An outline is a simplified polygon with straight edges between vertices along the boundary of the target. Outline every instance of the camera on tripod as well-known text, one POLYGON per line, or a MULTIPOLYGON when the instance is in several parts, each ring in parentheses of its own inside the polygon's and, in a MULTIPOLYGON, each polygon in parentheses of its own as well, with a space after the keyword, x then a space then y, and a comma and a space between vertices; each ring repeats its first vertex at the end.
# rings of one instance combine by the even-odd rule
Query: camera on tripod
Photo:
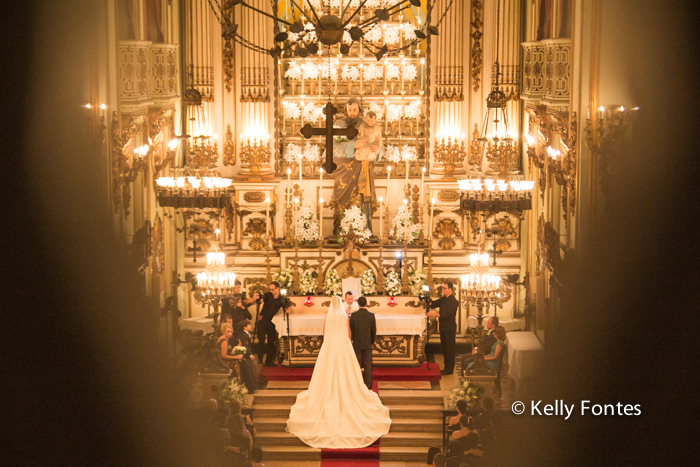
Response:
POLYGON ((427 285, 423 285, 422 288, 422 293, 423 294, 419 295, 419 300, 424 301, 427 307, 431 302, 432 301, 429 294, 429 286, 427 285))

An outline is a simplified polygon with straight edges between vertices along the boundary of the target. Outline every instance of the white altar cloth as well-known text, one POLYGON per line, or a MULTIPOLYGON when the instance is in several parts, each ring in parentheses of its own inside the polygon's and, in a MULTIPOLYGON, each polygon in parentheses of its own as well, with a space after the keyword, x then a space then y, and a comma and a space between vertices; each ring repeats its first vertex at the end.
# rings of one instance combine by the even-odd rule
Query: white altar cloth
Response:
POLYGON ((508 332, 506 342, 508 353, 509 370, 508 374, 515 382, 517 387, 526 378, 537 375, 541 367, 544 357, 544 350, 536 336, 533 332, 508 332))
POLYGON ((213 332, 213 318, 208 318, 205 316, 198 316, 200 317, 189 318, 181 320, 180 325, 181 329, 184 329, 194 331, 201 331, 205 335, 209 333, 213 332))
MULTIPOLYGON (((424 314, 391 314, 387 315, 375 314, 377 326, 377 335, 419 335, 423 333, 426 328, 426 319, 424 314)), ((325 314, 293 314, 289 314, 290 320, 289 324, 291 336, 314 336, 323 335, 323 327, 325 314)), ((276 327, 277 332, 281 336, 287 336, 287 326, 283 314, 279 313, 272 320, 276 327)))

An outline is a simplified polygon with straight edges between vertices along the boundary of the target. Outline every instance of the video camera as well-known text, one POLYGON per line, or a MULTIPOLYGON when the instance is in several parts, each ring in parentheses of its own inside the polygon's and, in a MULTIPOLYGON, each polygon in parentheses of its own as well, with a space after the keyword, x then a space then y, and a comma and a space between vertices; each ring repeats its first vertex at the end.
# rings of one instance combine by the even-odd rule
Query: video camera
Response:
POLYGON ((427 285, 423 285, 422 288, 422 293, 423 294, 419 295, 419 300, 424 301, 426 305, 426 310, 427 310, 432 301, 429 294, 429 286, 427 285))

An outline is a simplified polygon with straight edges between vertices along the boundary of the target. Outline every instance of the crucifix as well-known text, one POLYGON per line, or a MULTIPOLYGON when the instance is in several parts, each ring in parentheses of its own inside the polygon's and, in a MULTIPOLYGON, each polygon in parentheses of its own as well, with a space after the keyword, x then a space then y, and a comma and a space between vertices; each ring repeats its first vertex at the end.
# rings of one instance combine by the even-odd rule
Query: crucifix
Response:
POLYGON ((193 262, 195 262, 196 264, 197 258, 197 252, 202 252, 201 247, 198 246, 196 238, 194 238, 193 241, 193 245, 192 247, 188 247, 187 250, 189 252, 193 252, 193 262))
POLYGON ((498 242, 497 236, 502 235, 502 231, 498 229, 485 229, 487 237, 493 236, 493 250, 486 250, 493 255, 493 266, 496 266, 497 255, 503 254, 503 251, 497 250, 497 240, 498 242))
POLYGON ((357 137, 358 131, 355 127, 351 125, 347 128, 342 129, 333 127, 333 118, 337 111, 329 100, 323 108, 323 112, 326 117, 326 123, 325 128, 317 128, 307 124, 299 131, 307 140, 316 135, 320 136, 325 135, 326 139, 325 150, 326 148, 326 161, 322 166, 325 172, 331 175, 337 166, 333 161, 333 137, 337 135, 344 136, 351 140, 357 137))

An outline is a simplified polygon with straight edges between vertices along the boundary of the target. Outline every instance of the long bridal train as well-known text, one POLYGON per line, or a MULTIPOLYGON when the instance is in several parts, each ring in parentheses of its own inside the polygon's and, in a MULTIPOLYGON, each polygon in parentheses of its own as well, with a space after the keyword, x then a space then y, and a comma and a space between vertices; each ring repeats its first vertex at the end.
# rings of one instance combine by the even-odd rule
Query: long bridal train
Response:
POLYGON ((363 381, 361 371, 348 334, 349 324, 340 297, 334 296, 326 316, 324 339, 313 373, 308 390, 301 392, 291 410, 286 430, 298 437, 307 445, 317 448, 341 449, 366 447, 389 431, 391 423, 388 408, 382 405, 378 395, 367 388, 363 381))

